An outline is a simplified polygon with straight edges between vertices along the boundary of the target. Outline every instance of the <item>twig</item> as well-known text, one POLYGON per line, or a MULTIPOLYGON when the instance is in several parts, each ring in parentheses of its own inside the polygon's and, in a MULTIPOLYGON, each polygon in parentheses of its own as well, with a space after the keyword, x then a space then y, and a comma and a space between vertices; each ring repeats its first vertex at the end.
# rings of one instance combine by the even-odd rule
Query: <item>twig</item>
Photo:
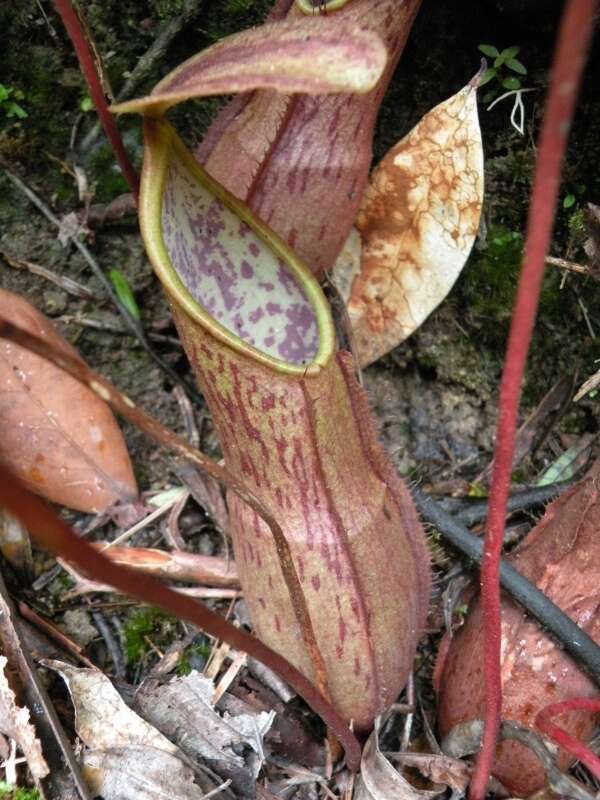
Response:
POLYGON ((112 659, 115 675, 119 678, 124 678, 126 673, 125 663, 120 645, 116 640, 111 629, 106 622, 100 610, 92 610, 91 613, 95 626, 103 638, 112 659))
POLYGON ((558 267, 572 272, 589 276, 598 281, 598 276, 587 266, 558 257, 547 256, 545 260, 546 264, 558 267))
MULTIPOLYGON (((505 559, 500 559, 499 570, 500 583, 520 605, 540 622, 548 633, 552 634, 565 650, 589 673, 596 683, 600 686, 600 646, 542 592, 525 578, 510 564, 505 559)), ((412 487, 411 491, 420 513, 430 523, 454 546, 470 559, 480 565, 482 559, 483 544, 480 539, 468 531, 466 527, 440 508, 436 502, 416 487, 412 487)))
POLYGON ((502 547, 522 381, 537 310, 546 257, 549 249, 559 187, 561 169, 570 125, 590 39, 597 0, 568 0, 562 20, 551 77, 549 94, 540 139, 522 268, 512 318, 500 390, 499 414, 484 555, 481 572, 484 639, 485 724, 481 751, 477 760, 470 790, 470 800, 483 800, 495 752, 500 722, 502 695, 500 665, 501 649, 499 566, 502 547))
MULTIPOLYGON (((555 498, 573 485, 574 481, 564 481, 546 486, 535 487, 511 494, 507 503, 507 513, 510 514, 519 511, 523 511, 536 506, 544 505, 555 498)), ((470 526, 482 521, 487 517, 489 505, 488 500, 479 500, 468 504, 453 513, 451 507, 446 509, 458 520, 466 526, 470 526)))
POLYGON ((600 758, 581 742, 571 736, 567 732, 551 721, 553 717, 563 713, 581 710, 597 714, 600 710, 600 698, 572 698, 565 701, 551 704, 538 713, 535 719, 535 726, 543 733, 548 736, 580 762, 585 765, 595 778, 600 779, 600 758))
MULTIPOLYGON (((91 800, 90 794, 61 723, 43 685, 40 680, 35 665, 27 647, 23 644, 19 630, 15 623, 15 611, 2 576, 0 572, 0 632, 3 648, 3 653, 20 674, 23 691, 34 723, 39 732, 47 739, 51 737, 56 740, 82 800, 91 800)), ((61 763, 60 757, 53 758, 49 748, 44 748, 44 754, 55 762, 61 763)), ((54 767, 58 769, 62 767, 55 763, 54 767)), ((50 775, 50 781, 54 776, 50 775)))
POLYGON ((93 293, 86 287, 68 277, 59 275, 44 267, 26 260, 18 259, 11 256, 7 253, 2 251, 0 255, 9 266, 19 270, 26 270, 33 274, 40 276, 53 283, 66 292, 81 299, 87 300, 91 300, 95 299, 93 293))
MULTIPOLYGON (((170 366, 156 353, 150 345, 140 322, 134 318, 120 301, 111 283, 98 263, 84 243, 78 238, 73 235, 70 239, 79 251, 103 286, 106 292, 121 315, 130 331, 139 341, 143 348, 175 385, 180 385, 193 396, 198 404, 203 405, 203 399, 199 393, 194 387, 190 386, 174 372, 170 366)), ((44 216, 58 228, 60 228, 60 221, 40 198, 16 175, 5 168, 4 172, 9 179, 36 207, 44 216)))
MULTIPOLYGON (((199 11, 199 5, 198 0, 185 0, 182 12, 179 16, 171 18, 161 29, 153 43, 140 58, 117 96, 116 101, 121 102, 130 98, 144 79, 148 76, 155 64, 164 54, 174 38, 181 30, 199 11)), ((96 143, 100 130, 100 123, 96 122, 86 135, 80 145, 80 151, 86 152, 96 143)))
POLYGON ((54 0, 55 7, 61 17, 76 53, 93 102, 108 140, 114 152, 122 172, 133 194, 137 198, 139 191, 139 178, 130 161, 114 118, 109 111, 104 89, 101 83, 98 64, 99 56, 93 47, 90 34, 85 28, 85 24, 69 0, 54 0))

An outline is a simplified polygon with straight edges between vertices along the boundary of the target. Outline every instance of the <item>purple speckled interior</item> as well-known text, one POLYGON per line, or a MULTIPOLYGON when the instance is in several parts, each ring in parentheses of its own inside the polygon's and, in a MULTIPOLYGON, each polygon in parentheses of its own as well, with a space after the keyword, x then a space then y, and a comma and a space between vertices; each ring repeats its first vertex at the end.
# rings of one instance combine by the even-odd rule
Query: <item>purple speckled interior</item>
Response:
POLYGON ((303 290, 283 261, 272 252, 250 228, 203 187, 175 155, 169 165, 163 198, 162 227, 164 243, 174 268, 191 295, 222 325, 251 345, 271 356, 296 364, 308 363, 316 356, 319 345, 319 330, 315 313, 303 290))

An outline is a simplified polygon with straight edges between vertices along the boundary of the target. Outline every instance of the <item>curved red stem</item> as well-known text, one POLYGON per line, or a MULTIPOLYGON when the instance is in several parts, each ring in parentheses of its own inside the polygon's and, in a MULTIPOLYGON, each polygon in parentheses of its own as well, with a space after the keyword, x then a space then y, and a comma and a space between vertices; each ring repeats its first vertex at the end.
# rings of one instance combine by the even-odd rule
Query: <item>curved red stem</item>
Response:
POLYGON ((66 523, 57 516, 46 502, 32 493, 0 463, 0 508, 5 508, 22 522, 40 546, 61 556, 87 574, 149 604, 160 607, 181 619, 188 620, 210 635, 226 641, 236 648, 246 652, 269 666, 291 685, 322 718, 344 747, 348 767, 355 772, 360 765, 361 749, 358 741, 345 722, 307 678, 284 658, 254 637, 229 623, 222 617, 191 598, 174 591, 150 576, 116 565, 90 544, 76 535, 66 523))
POLYGON ((575 698, 549 705, 537 714, 535 721, 536 727, 588 768, 587 769, 598 779, 600 779, 600 758, 586 747, 583 743, 572 737, 556 724, 552 722, 551 718, 565 712, 580 710, 590 711, 596 713, 600 712, 600 698, 575 698))
POLYGON ((113 116, 110 112, 87 35, 81 22, 70 0, 54 0, 54 4, 64 24, 75 50, 93 102, 108 140, 113 149, 118 163, 136 201, 139 193, 139 178, 129 159, 113 116))
POLYGON ((531 201, 523 263, 512 318, 500 389, 498 426, 481 576, 482 602, 484 621, 485 730, 470 789, 470 800, 483 800, 493 761, 499 729, 502 700, 500 669, 500 653, 501 637, 499 567, 512 465, 519 402, 523 375, 537 310, 545 259, 550 244, 559 187, 561 166, 591 33, 593 16, 598 0, 568 0, 561 25, 551 76, 549 93, 541 133, 531 201))

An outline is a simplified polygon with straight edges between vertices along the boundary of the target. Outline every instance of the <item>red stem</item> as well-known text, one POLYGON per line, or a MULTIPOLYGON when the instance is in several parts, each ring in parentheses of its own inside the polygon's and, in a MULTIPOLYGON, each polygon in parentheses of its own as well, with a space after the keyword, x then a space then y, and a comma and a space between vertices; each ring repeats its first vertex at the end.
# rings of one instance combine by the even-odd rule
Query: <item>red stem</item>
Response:
POLYGON ((565 712, 580 710, 588 711, 596 713, 600 712, 600 698, 575 698, 549 705, 537 714, 535 721, 536 727, 587 767, 590 772, 598 779, 600 779, 600 758, 589 750, 584 744, 572 737, 561 728, 552 722, 551 718, 565 712))
POLYGON ((592 19, 598 0, 568 0, 561 25, 551 76, 549 93, 539 143, 539 149, 532 194, 523 262, 511 324, 500 390, 499 415, 481 578, 482 603, 484 619, 485 726, 482 744, 470 788, 470 800, 482 800, 491 770, 499 731, 502 696, 500 669, 501 628, 500 605, 499 567, 512 465, 519 401, 524 370, 537 310, 545 259, 550 244, 559 187, 561 166, 592 29, 592 19))
POLYGON ((136 201, 139 194, 139 178, 129 159, 115 121, 109 110, 89 41, 83 26, 70 0, 54 0, 55 7, 61 17, 76 53, 93 102, 108 140, 112 147, 122 172, 136 201))

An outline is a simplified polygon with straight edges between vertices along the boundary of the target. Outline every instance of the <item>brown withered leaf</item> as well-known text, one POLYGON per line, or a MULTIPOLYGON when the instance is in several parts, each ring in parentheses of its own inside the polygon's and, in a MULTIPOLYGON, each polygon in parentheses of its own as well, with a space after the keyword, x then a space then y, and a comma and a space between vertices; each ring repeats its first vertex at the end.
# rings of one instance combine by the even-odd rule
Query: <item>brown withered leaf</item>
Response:
POLYGON ((29 768, 33 776, 37 779, 43 778, 49 774, 49 769, 42 752, 41 744, 31 723, 29 710, 18 706, 13 692, 9 685, 6 675, 7 660, 5 656, 0 656, 0 731, 16 741, 26 757, 29 768))
POLYGON ((414 786, 399 772, 392 765, 379 748, 378 735, 377 725, 370 736, 363 751, 360 774, 353 796, 353 800, 414 800, 432 800, 446 791, 447 786, 442 784, 433 784, 433 789, 421 789, 414 786))
MULTIPOLYGON (((89 513, 100 512, 119 501, 129 502, 137 496, 137 488, 123 437, 109 408, 95 393, 46 360, 15 344, 0 339, 0 458, 33 490, 54 502, 89 513)), ((0 316, 36 335, 45 337, 59 352, 77 356, 76 352, 56 331, 44 316, 22 298, 0 288, 0 316)))
MULTIPOLYGON (((549 505, 541 522, 533 529, 510 559, 519 572, 540 589, 596 641, 600 642, 600 560, 600 462, 596 462, 586 477, 549 505)), ((502 603, 501 636, 502 717, 532 728, 537 713, 549 704, 572 698, 597 696, 598 690, 594 683, 556 643, 541 631, 537 623, 529 619, 515 603, 505 596, 502 603)), ((484 706, 483 653, 483 622, 481 604, 478 598, 472 602, 464 625, 454 637, 438 665, 439 698, 438 717, 443 737, 457 725, 482 717, 484 706)), ((533 753, 516 741, 500 743, 491 773, 516 796, 527 796, 545 786, 546 776, 541 763, 533 753)), ((583 742, 590 737, 594 729, 595 714, 578 710, 561 716, 560 725, 570 734, 583 742)), ((569 761, 569 755, 559 749, 557 764, 563 770, 569 761)))
POLYGON ((45 660, 43 665, 56 671, 65 679, 75 710, 75 729, 86 748, 82 756, 83 773, 92 791, 107 800, 154 800, 159 797, 174 800, 200 800, 208 787, 196 785, 194 770, 184 762, 182 752, 155 728, 140 717, 126 705, 107 677, 97 670, 77 668, 57 660, 45 660))
POLYGON ((409 134, 394 146, 374 170, 362 200, 356 222, 357 231, 333 269, 333 280, 345 297, 354 334, 354 345, 361 366, 367 365, 386 353, 410 335, 447 295, 467 260, 478 229, 483 197, 483 152, 477 112, 476 88, 471 82, 455 95, 430 111, 409 134))
POLYGON ((231 779, 233 787, 244 796, 252 796, 261 763, 259 758, 262 747, 262 738, 270 727, 273 715, 263 712, 250 714, 246 713, 233 716, 226 712, 221 716, 215 711, 212 700, 215 688, 213 680, 193 671, 189 676, 171 679, 167 684, 158 685, 154 680, 144 683, 136 695, 136 706, 141 715, 172 740, 177 741, 183 752, 195 761, 204 760, 223 778, 231 779), (246 748, 246 754, 241 756, 242 748, 246 748))

